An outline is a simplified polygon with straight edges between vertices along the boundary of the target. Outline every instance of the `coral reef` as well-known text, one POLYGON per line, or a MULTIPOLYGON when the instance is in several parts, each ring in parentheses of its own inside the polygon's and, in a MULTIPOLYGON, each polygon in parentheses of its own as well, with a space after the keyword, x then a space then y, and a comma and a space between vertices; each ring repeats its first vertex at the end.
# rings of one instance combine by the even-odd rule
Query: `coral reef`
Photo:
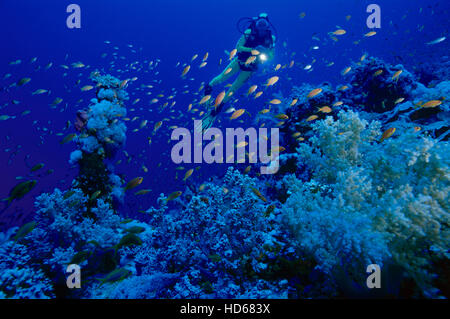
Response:
POLYGON ((171 210, 167 205, 167 197, 161 196, 159 200, 160 207, 147 210, 150 219, 148 223, 153 230, 152 235, 139 246, 125 249, 123 253, 130 260, 134 261, 138 277, 128 279, 133 289, 127 292, 123 292, 125 281, 112 290, 105 288, 109 292, 102 297, 129 296, 148 298, 159 297, 168 298, 288 298, 288 276, 282 275, 287 268, 279 264, 282 259, 287 263, 299 258, 293 248, 289 248, 289 236, 280 226, 278 219, 278 210, 263 197, 256 195, 257 180, 241 174, 238 170, 230 168, 222 180, 204 184, 201 191, 192 192, 188 190, 177 205, 184 204, 182 209, 171 210), (170 278, 159 291, 149 283, 162 278, 170 278))
MULTIPOLYGON (((88 110, 84 111, 83 119, 86 125, 77 125, 81 133, 75 140, 79 146, 79 150, 72 152, 70 159, 71 163, 78 163, 80 170, 79 174, 76 180, 75 187, 81 188, 85 194, 91 196, 98 191, 100 191, 100 197, 111 193, 109 177, 111 173, 108 169, 105 160, 112 157, 118 149, 125 143, 126 137, 126 125, 120 119, 126 115, 126 109, 123 104, 128 97, 123 84, 116 78, 110 75, 101 75, 97 72, 93 72, 90 77, 97 85, 97 98, 92 99, 88 110)), ((81 122, 79 114, 76 121, 81 122)))
POLYGON ((392 66, 377 58, 373 57, 368 57, 362 61, 351 64, 351 70, 346 74, 349 78, 349 89, 341 91, 342 99, 350 99, 354 107, 360 107, 366 111, 379 113, 388 111, 395 107, 396 101, 400 98, 408 98, 411 91, 415 88, 417 84, 413 75, 405 69, 403 65, 398 65, 392 66))
MULTIPOLYGON (((126 115, 125 100, 129 99, 124 89, 129 81, 93 72, 90 78, 97 84, 95 97, 88 108, 77 112, 75 127, 79 133, 75 140, 78 148, 70 154, 70 164, 78 164, 79 172, 70 189, 63 191, 57 188, 36 198, 34 220, 20 228, 12 228, 0 236, 0 298, 295 298, 352 297, 449 297, 449 277, 450 166, 448 136, 450 83, 438 76, 429 81, 433 86, 426 87, 401 65, 393 66, 370 56, 355 63, 344 75, 348 83, 335 89, 328 82, 317 86, 306 84, 293 88, 289 97, 276 96, 281 102, 269 113, 281 113, 282 144, 287 149, 280 157, 281 168, 276 175, 260 176, 230 166, 224 176, 211 178, 202 184, 185 180, 185 188, 167 196, 160 194, 157 206, 140 212, 139 220, 122 217, 117 207, 124 197, 123 181, 110 162, 126 140, 126 127, 121 118, 126 115), (377 263, 383 270, 383 289, 375 291, 365 287, 366 266, 377 263), (82 269, 82 289, 69 289, 66 285, 66 266, 77 263, 82 269)), ((260 114, 258 121, 274 123, 276 116, 260 114)))
POLYGON ((299 146, 298 155, 299 165, 310 171, 311 181, 299 182, 293 176, 288 179, 290 195, 283 209, 287 222, 299 238, 299 243, 313 253, 322 268, 329 271, 335 265, 344 260, 350 272, 361 273, 358 262, 382 264, 391 255, 394 262, 403 267, 421 289, 426 296, 435 296, 439 293, 434 289, 431 265, 435 259, 448 259, 448 244, 450 240, 448 227, 450 179, 448 154, 450 150, 448 143, 440 143, 411 129, 402 131, 387 140, 380 142, 380 123, 361 120, 357 113, 341 111, 336 121, 329 117, 313 125, 314 137, 299 146))
POLYGON ((39 267, 39 264, 33 263, 30 256, 30 250, 25 246, 13 241, 5 241, 0 246, 0 299, 8 298, 21 299, 45 299, 54 297, 53 289, 51 281, 45 275, 39 267))

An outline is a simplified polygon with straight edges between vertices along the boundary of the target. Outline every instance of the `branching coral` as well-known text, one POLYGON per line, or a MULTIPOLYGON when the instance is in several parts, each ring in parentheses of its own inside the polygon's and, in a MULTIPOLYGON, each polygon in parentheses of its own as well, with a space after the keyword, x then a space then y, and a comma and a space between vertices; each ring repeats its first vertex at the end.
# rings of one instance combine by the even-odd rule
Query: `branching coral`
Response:
POLYGON ((50 281, 39 267, 39 265, 33 263, 30 257, 30 253, 27 247, 18 243, 11 241, 7 241, 0 245, 0 298, 29 299, 45 299, 54 297, 53 287, 50 281))
MULTIPOLYGON (((77 186, 82 189, 84 193, 90 196, 99 190, 102 197, 110 194, 114 185, 110 185, 108 176, 111 174, 107 168, 104 160, 113 156, 119 147, 125 143, 126 137, 126 125, 120 119, 126 115, 126 109, 122 103, 129 98, 124 89, 124 85, 116 78, 110 75, 101 76, 98 72, 94 72, 91 76, 92 80, 97 83, 97 98, 91 100, 92 104, 87 111, 83 111, 86 119, 86 124, 81 126, 81 133, 75 140, 78 144, 80 149, 71 153, 71 163, 78 162, 80 168, 80 172, 77 181, 77 186)), ((113 194, 118 194, 116 190, 113 194)))
MULTIPOLYGON (((330 117, 313 125, 314 135, 309 144, 303 142, 298 149, 299 163, 309 168, 314 182, 332 189, 325 192, 319 187, 315 187, 290 180, 292 194, 283 209, 286 219, 297 234, 301 245, 308 247, 325 268, 330 268, 337 263, 336 256, 351 266, 356 259, 365 262, 381 262, 391 254, 394 261, 404 267, 426 294, 433 294, 432 284, 433 280, 430 267, 434 258, 448 258, 447 251, 450 241, 448 226, 450 204, 448 200, 450 188, 449 159, 450 146, 445 142, 440 142, 420 135, 411 130, 405 130, 380 143, 375 141, 380 137, 379 124, 375 122, 370 123, 360 120, 357 114, 352 112, 341 112, 336 122, 330 117)), ((361 273, 361 267, 352 271, 361 273)))
POLYGON ((413 75, 406 70, 403 65, 392 66, 377 58, 368 56, 365 60, 352 64, 352 70, 348 73, 350 85, 350 89, 342 91, 342 99, 349 99, 353 102, 352 105, 361 106, 365 111, 376 112, 385 112, 392 109, 395 105, 398 98, 408 98, 411 92, 417 85, 413 75))
MULTIPOLYGON (((295 251, 288 249, 288 236, 280 227, 276 211, 272 210, 266 214, 269 205, 262 200, 263 189, 257 190, 257 181, 230 168, 224 178, 222 183, 206 183, 203 190, 196 193, 185 193, 187 201, 184 209, 169 210, 164 196, 160 199, 161 207, 157 209, 152 208, 147 211, 151 218, 150 224, 154 229, 152 236, 141 246, 127 251, 135 262, 137 271, 142 276, 148 276, 156 273, 177 274, 177 281, 163 293, 162 297, 187 298, 199 298, 264 297, 287 297, 286 283, 281 283, 284 278, 277 277, 273 270, 277 258, 284 256, 287 260, 295 258, 295 251), (255 285, 262 289, 254 289, 255 285)), ((154 296, 154 292, 149 292, 148 297, 154 296)), ((142 287, 143 291, 148 288, 142 287)))

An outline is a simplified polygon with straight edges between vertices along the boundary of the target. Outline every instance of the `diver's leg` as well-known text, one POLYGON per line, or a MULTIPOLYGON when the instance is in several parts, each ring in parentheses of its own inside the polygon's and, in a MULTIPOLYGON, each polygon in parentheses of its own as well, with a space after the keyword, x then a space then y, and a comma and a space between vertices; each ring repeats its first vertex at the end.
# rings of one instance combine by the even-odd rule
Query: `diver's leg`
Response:
POLYGON ((249 79, 252 76, 254 72, 250 71, 241 71, 240 73, 226 94, 226 95, 222 103, 223 104, 227 103, 233 96, 249 79))
POLYGON ((222 83, 226 81, 235 74, 239 71, 239 64, 237 58, 234 58, 229 64, 224 70, 224 71, 212 80, 209 84, 212 87, 222 83), (231 68, 231 70, 227 73, 225 72, 231 68))
MULTIPOLYGON (((213 108, 202 120, 202 126, 195 129, 204 133, 211 127, 215 120, 217 116, 222 110, 225 104, 234 94, 240 88, 245 84, 252 75, 254 73, 250 71, 241 71, 241 72, 236 79, 226 94, 226 95, 221 104, 216 107, 218 108, 213 108)), ((236 63, 237 68, 234 72, 234 64, 233 69, 230 73, 236 73, 240 69, 238 63, 236 63)))

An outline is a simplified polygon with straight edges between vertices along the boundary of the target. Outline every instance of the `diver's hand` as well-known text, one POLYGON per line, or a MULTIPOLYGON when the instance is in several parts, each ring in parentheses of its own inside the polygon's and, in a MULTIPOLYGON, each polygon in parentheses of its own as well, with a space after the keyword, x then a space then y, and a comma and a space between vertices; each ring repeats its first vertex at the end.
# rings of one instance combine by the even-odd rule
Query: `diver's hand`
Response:
POLYGON ((261 63, 265 63, 268 59, 269 57, 267 48, 260 45, 261 46, 257 46, 256 49, 259 53, 258 58, 258 62, 261 63))
POLYGON ((263 46, 261 45, 260 45, 255 48, 255 49, 261 53, 259 54, 265 53, 267 49, 263 46))

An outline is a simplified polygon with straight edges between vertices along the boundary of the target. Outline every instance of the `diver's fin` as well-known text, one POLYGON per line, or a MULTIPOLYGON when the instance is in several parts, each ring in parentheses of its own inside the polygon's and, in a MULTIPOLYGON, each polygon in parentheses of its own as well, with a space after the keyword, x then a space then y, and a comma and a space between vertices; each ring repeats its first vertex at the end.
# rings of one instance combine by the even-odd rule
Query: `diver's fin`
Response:
POLYGON ((204 134, 213 124, 216 118, 216 115, 213 114, 213 112, 211 112, 205 116, 201 121, 201 126, 199 125, 196 126, 195 129, 198 132, 204 134))

